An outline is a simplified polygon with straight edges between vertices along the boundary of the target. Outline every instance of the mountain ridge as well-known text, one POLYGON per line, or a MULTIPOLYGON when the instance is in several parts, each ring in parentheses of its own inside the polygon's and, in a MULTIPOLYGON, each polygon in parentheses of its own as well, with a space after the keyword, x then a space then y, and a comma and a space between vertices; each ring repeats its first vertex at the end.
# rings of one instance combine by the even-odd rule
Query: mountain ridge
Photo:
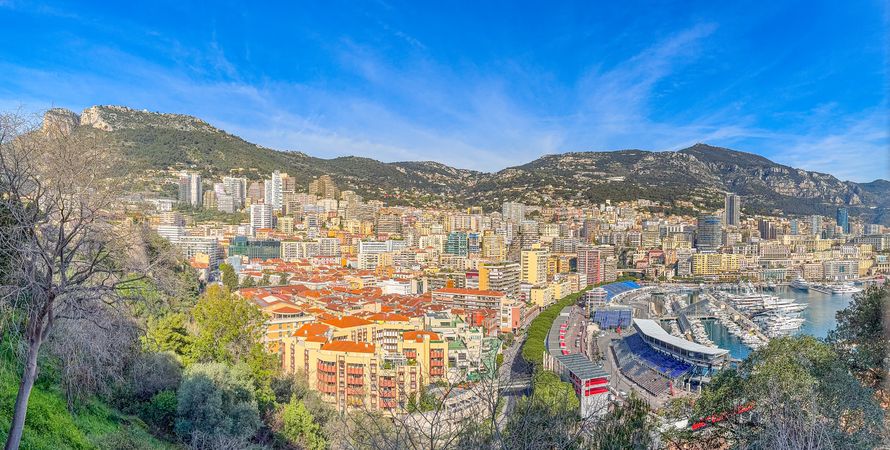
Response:
POLYGON ((452 167, 436 161, 383 162, 364 156, 346 156, 324 159, 299 151, 281 151, 254 144, 218 128, 195 116, 152 112, 125 107, 100 105, 87 108, 80 114, 58 108, 46 111, 44 125, 53 124, 72 131, 90 132, 94 130, 124 157, 119 175, 124 176, 141 171, 187 169, 200 171, 211 177, 237 173, 256 179, 278 169, 290 173, 302 185, 323 174, 334 176, 340 184, 370 198, 385 199, 394 204, 410 204, 434 206, 476 204, 493 207, 505 200, 525 201, 531 204, 600 202, 606 199, 617 201, 645 198, 671 205, 690 203, 713 209, 721 207, 722 192, 736 192, 744 197, 749 212, 833 215, 832 209, 841 206, 851 207, 852 212, 880 222, 890 222, 890 181, 880 179, 866 183, 839 180, 833 175, 786 166, 759 155, 701 143, 676 151, 623 150, 570 152, 545 155, 527 163, 489 172, 452 167))

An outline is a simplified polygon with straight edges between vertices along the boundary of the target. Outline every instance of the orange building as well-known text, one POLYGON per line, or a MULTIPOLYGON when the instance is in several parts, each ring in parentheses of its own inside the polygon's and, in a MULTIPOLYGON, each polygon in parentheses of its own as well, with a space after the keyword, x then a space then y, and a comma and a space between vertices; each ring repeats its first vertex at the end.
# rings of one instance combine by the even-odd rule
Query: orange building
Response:
POLYGON ((448 345, 437 333, 405 329, 413 326, 406 317, 395 314, 375 314, 366 319, 350 316, 324 319, 301 326, 283 345, 283 367, 285 371, 305 376, 310 386, 322 394, 322 399, 336 407, 338 411, 361 408, 402 412, 412 396, 419 392, 427 385, 445 376, 448 345))

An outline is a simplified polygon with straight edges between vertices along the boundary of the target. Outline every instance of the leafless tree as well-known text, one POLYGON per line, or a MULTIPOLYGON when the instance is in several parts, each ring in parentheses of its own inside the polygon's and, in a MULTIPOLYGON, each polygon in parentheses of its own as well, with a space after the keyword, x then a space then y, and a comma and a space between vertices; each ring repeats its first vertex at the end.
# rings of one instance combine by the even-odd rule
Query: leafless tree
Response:
POLYGON ((150 272, 151 264, 144 251, 144 234, 134 231, 125 219, 115 215, 115 190, 104 174, 114 163, 111 153, 92 135, 46 124, 41 128, 34 127, 17 115, 2 115, 0 119, 0 208, 5 222, 0 238, 0 246, 6 250, 11 260, 5 271, 0 289, 0 310, 4 315, 4 331, 20 335, 24 363, 6 448, 17 449, 21 441, 29 397, 38 373, 38 355, 58 321, 90 317, 98 307, 116 304, 150 272))
POLYGON ((116 310, 97 305, 97 310, 87 317, 77 318, 58 318, 46 344, 49 353, 60 362, 60 374, 69 409, 73 409, 75 402, 94 394, 109 394, 114 386, 120 385, 125 378, 126 372, 138 353, 137 329, 128 318, 116 310))

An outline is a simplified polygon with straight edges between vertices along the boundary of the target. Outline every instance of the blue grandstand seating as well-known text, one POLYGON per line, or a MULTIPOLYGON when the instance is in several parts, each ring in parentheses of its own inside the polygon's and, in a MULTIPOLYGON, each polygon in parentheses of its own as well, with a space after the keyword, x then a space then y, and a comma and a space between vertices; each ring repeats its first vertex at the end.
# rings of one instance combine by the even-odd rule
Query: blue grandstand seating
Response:
POLYGON ((599 309, 594 311, 593 317, 593 321, 599 325, 600 329, 615 329, 620 326, 625 329, 630 328, 632 321, 632 313, 630 309, 599 309))
POLYGON ((637 356, 643 362, 660 373, 672 379, 679 377, 688 373, 693 367, 689 364, 659 352, 655 350, 644 341, 641 336, 635 333, 623 339, 629 350, 637 356))
POLYGON ((622 373, 635 383, 653 395, 659 396, 664 394, 671 388, 667 377, 652 369, 648 365, 638 361, 638 359, 623 340, 617 340, 612 343, 612 349, 614 353, 620 369, 622 373))
POLYGON ((635 289, 639 289, 641 287, 638 283, 631 281, 625 281, 608 284, 600 287, 607 292, 607 301, 609 301, 615 296, 621 293, 635 289))

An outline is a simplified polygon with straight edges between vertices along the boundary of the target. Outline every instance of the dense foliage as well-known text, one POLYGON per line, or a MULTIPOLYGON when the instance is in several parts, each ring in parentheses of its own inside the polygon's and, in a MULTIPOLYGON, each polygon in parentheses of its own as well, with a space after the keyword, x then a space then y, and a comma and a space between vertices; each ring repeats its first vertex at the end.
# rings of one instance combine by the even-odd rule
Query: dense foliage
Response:
POLYGON ((260 426, 260 418, 250 369, 244 365, 231 366, 221 363, 193 364, 188 368, 177 395, 178 400, 175 424, 175 432, 184 441, 209 438, 240 439, 247 441, 252 438, 260 426))
POLYGON ((521 354, 524 360, 536 368, 536 370, 542 366, 546 339, 550 329, 553 323, 563 309, 578 302, 578 300, 587 289, 577 292, 564 297, 541 311, 530 324, 526 332, 527 336, 522 348, 521 354))
POLYGON ((314 419, 311 413, 303 402, 294 397, 288 403, 281 408, 280 417, 280 435, 289 442, 298 445, 308 450, 321 450, 327 447, 327 443, 319 425, 314 419))
POLYGON ((876 286, 869 287, 865 292, 855 296, 850 306, 837 313, 837 327, 829 333, 828 340, 855 374, 868 385, 875 387, 882 386, 888 378, 888 369, 887 364, 890 357, 890 327, 885 319, 890 319, 890 287, 886 285, 880 287, 876 286))

